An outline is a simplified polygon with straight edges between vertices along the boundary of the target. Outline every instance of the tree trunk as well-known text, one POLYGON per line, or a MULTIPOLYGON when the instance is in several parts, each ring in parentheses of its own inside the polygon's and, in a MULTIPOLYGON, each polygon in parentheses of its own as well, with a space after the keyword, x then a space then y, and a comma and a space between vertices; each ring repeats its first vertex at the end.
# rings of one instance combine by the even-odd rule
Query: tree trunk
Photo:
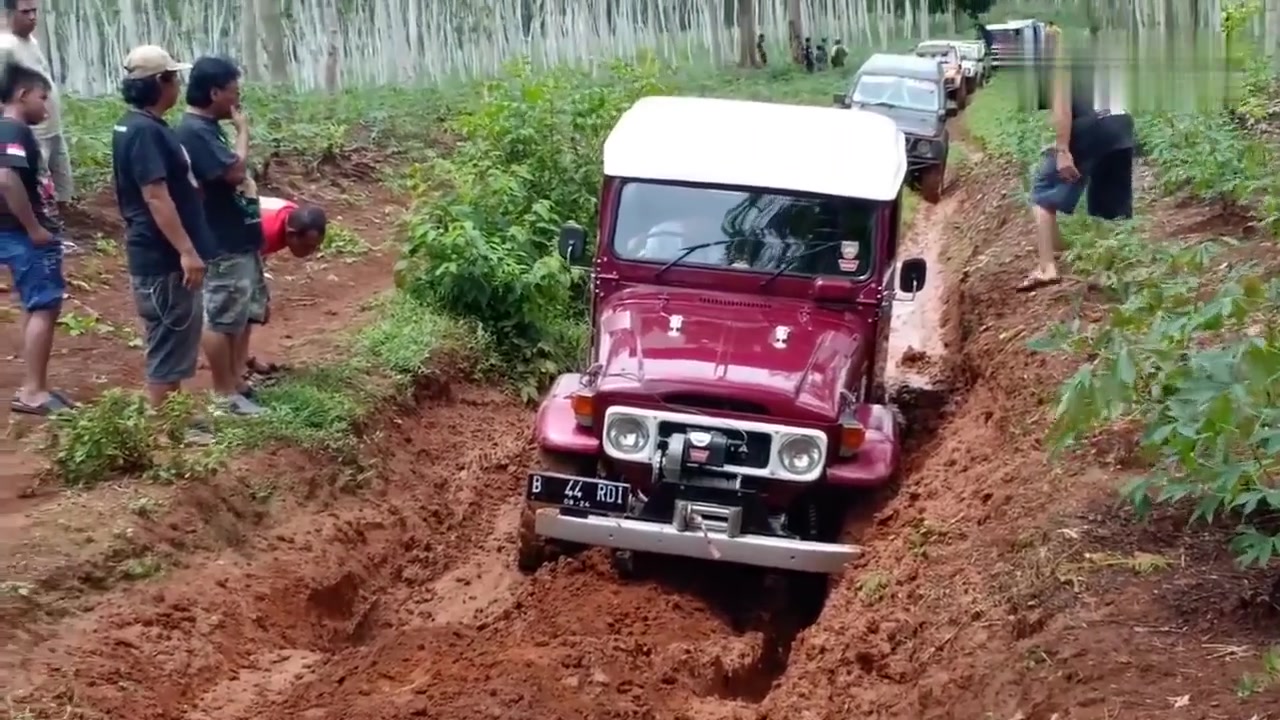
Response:
POLYGON ((242 0, 241 35, 241 49, 242 63, 245 70, 247 80, 253 82, 261 81, 262 70, 260 55, 261 40, 258 29, 258 0, 242 0))
POLYGON ((737 0, 737 17, 739 53, 738 66, 757 68, 761 67, 761 61, 757 54, 755 41, 757 30, 756 9, 755 0, 737 0))
POLYGON ((329 27, 328 42, 324 72, 324 83, 326 91, 333 93, 339 91, 339 75, 341 31, 338 11, 336 5, 327 5, 325 14, 327 23, 329 27))
POLYGON ((274 84, 283 85, 289 83, 289 68, 284 39, 284 31, 279 0, 257 0, 259 28, 265 44, 270 81, 274 84))
POLYGON ((792 58, 795 64, 804 64, 803 51, 803 44, 804 32, 801 0, 787 0, 788 16, 788 27, 789 41, 792 58))

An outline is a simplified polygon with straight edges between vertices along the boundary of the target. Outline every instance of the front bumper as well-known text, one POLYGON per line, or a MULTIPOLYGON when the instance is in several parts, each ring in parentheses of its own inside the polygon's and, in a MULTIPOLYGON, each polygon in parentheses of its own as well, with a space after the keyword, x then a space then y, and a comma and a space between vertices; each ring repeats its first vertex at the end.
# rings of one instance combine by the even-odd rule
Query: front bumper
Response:
POLYGON ((535 513, 535 531, 537 535, 568 542, 631 551, 670 555, 813 573, 832 574, 840 572, 848 563, 861 555, 864 550, 858 546, 807 541, 788 538, 749 534, 731 535, 732 529, 712 529, 704 527, 678 527, 677 522, 669 523, 594 515, 567 514, 559 508, 543 508, 535 513))

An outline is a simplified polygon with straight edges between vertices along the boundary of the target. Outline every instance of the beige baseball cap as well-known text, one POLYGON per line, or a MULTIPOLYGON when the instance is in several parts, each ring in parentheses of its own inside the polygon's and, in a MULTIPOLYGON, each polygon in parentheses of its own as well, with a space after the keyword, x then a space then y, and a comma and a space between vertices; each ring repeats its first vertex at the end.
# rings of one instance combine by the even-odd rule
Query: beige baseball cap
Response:
POLYGON ((125 59, 124 64, 128 79, 138 79, 150 77, 166 72, 189 70, 193 66, 189 63, 182 63, 175 61, 171 55, 162 47, 154 45, 142 45, 131 50, 125 59))

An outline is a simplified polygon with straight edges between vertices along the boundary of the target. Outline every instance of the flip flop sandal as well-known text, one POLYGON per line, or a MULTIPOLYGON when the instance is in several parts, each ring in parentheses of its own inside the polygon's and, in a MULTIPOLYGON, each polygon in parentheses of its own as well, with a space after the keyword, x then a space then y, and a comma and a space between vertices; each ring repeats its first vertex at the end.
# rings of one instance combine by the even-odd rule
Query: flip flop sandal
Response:
POLYGON ((65 408, 63 409, 77 409, 80 405, 71 399, 61 391, 57 390, 51 390, 50 395, 57 399, 65 408))
POLYGON ((1048 278, 1037 276, 1032 276, 1025 279, 1014 288, 1016 292, 1029 292, 1053 286, 1062 282, 1062 277, 1048 278))
POLYGON ((254 357, 250 357, 246 364, 248 368, 249 372, 264 376, 274 375, 287 369, 284 365, 276 363, 261 363, 254 357))
POLYGON ((11 399, 10 407, 12 412, 42 417, 46 417, 56 412, 67 410, 73 408, 57 395, 52 393, 45 402, 38 405, 32 405, 25 402, 16 396, 11 399))

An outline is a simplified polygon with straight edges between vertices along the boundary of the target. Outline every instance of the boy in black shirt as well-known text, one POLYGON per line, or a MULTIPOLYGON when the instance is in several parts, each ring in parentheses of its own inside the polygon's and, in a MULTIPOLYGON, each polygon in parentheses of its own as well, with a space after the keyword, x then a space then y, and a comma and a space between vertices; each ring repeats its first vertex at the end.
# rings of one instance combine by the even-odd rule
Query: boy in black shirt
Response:
POLYGON ((50 85, 41 72, 10 62, 0 76, 0 101, 3 105, 3 116, 0 120, 0 217, 0 259, 9 269, 22 304, 22 356, 24 364, 24 382, 11 401, 11 411, 39 415, 72 408, 73 404, 66 396, 49 388, 47 375, 56 323, 64 296, 65 282, 62 271, 62 247, 57 235, 61 230, 51 178, 43 172, 39 145, 31 128, 45 119, 50 85))

